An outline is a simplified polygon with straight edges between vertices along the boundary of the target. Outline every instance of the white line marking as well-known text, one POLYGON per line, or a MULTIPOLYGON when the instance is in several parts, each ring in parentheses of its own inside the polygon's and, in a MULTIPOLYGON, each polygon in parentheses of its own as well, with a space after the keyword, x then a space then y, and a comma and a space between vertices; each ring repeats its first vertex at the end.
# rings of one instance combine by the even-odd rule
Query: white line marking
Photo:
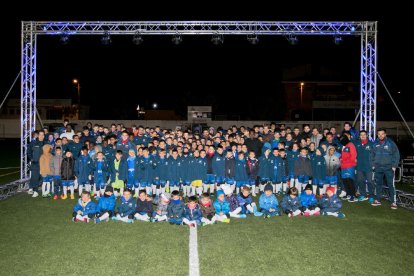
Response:
POLYGON ((189 245, 189 275, 192 276, 199 276, 200 274, 199 261, 198 251, 197 232, 197 228, 193 227, 195 228, 190 228, 189 245))

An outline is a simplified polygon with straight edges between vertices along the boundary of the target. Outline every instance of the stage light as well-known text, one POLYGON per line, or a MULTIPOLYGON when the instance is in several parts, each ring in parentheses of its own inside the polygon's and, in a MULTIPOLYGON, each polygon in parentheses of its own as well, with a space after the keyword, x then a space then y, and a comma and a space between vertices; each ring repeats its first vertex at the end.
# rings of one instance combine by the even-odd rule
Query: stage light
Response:
POLYGON ((173 36, 172 40, 173 44, 178 45, 182 42, 182 38, 180 34, 177 34, 173 36))
POLYGON ((215 35, 213 35, 211 41, 214 45, 216 45, 223 44, 224 40, 224 39, 223 35, 217 34, 215 35))
POLYGON ((139 45, 143 43, 143 39, 141 35, 138 33, 136 33, 133 38, 132 40, 135 45, 139 45))
POLYGON ((69 41, 69 34, 65 33, 63 33, 60 38, 60 41, 63 45, 67 45, 69 41))
POLYGON ((259 40, 257 35, 249 35, 248 34, 247 39, 252 45, 254 45, 258 44, 259 40))
POLYGON ((152 106, 153 109, 157 109, 158 108, 158 104, 157 103, 153 103, 152 106))
POLYGON ((111 42, 111 38, 108 32, 105 32, 103 36, 101 38, 101 43, 104 45, 109 45, 111 42))
POLYGON ((298 41, 298 37, 293 35, 289 35, 287 39, 288 39, 288 42, 292 45, 297 45, 298 41))
POLYGON ((334 39, 334 43, 337 45, 343 44, 342 43, 343 38, 340 36, 335 36, 334 39))

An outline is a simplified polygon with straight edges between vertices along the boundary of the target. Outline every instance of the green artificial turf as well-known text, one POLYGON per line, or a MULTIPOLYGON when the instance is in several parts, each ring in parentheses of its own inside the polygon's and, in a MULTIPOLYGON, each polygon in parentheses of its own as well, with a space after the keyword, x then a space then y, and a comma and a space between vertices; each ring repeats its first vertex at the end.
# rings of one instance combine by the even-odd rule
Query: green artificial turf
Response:
POLYGON ((262 218, 250 217, 246 219, 231 219, 230 224, 221 224, 200 228, 198 232, 200 264, 202 275, 414 275, 414 213, 404 209, 390 210, 389 203, 385 203, 380 207, 372 207, 366 202, 358 203, 344 203, 343 210, 347 217, 343 219, 332 217, 301 217, 289 218, 285 216, 266 219, 262 218))
POLYGON ((66 201, 40 198, 32 199, 29 195, 21 194, 0 202, 0 275, 139 275, 188 275, 188 231, 187 227, 172 226, 167 223, 155 223, 137 222, 133 224, 111 221, 98 224, 72 223, 71 218, 72 208, 76 201, 68 199, 66 201))

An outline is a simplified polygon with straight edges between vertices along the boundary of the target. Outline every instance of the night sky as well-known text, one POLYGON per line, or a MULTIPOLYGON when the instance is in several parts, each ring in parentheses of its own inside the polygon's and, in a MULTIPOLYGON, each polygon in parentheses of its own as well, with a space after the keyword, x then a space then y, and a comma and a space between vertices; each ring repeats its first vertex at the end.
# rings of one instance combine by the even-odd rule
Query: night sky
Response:
MULTIPOLYGON (((341 73, 341 81, 359 81, 360 45, 359 37, 345 37, 343 45, 334 45, 331 37, 301 37, 298 45, 292 46, 281 36, 261 36, 258 46, 249 44, 244 36, 225 36, 223 45, 212 45, 210 36, 184 36, 182 45, 172 45, 170 36, 144 36, 144 44, 137 46, 132 43, 132 36, 113 36, 111 45, 101 45, 99 36, 73 36, 67 45, 62 45, 57 36, 40 36, 38 42, 38 65, 37 92, 39 98, 76 98, 76 89, 71 82, 73 78, 79 78, 81 85, 81 104, 91 105, 91 119, 136 119, 136 105, 150 107, 153 102, 157 102, 160 109, 175 109, 178 114, 186 116, 186 105, 212 105, 214 114, 237 114, 242 119, 261 119, 276 120, 281 118, 283 109, 283 98, 281 93, 282 69, 305 64, 327 67, 341 73)), ((339 20, 379 20, 378 44, 379 58, 378 69, 407 118, 413 120, 414 113, 409 110, 414 107, 411 91, 409 73, 402 68, 412 62, 411 46, 403 39, 408 28, 408 18, 403 16, 404 6, 378 7, 380 11, 374 12, 362 7, 357 8, 350 2, 341 9, 331 7, 329 12, 321 12, 321 8, 310 4, 298 7, 284 6, 275 11, 264 5, 256 8, 244 7, 240 10, 209 7, 197 8, 190 6, 193 10, 186 12, 182 9, 141 7, 134 15, 128 7, 101 7, 99 13, 95 7, 88 7, 73 2, 66 8, 53 7, 54 12, 47 14, 32 8, 10 10, 1 20, 6 29, 3 35, 3 46, 7 49, 2 64, 7 70, 1 76, 0 95, 4 96, 20 68, 20 20, 225 20, 339 20)), ((380 83, 378 87, 378 120, 398 119, 398 115, 380 83)), ((19 97, 20 84, 12 91, 11 98, 19 97)))

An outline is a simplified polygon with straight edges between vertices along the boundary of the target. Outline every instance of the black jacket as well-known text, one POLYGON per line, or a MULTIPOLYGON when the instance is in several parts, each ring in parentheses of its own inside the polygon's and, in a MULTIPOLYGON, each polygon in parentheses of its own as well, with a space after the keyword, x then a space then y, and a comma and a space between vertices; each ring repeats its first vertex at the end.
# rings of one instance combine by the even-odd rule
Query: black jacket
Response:
POLYGON ((71 157, 69 158, 65 156, 62 160, 61 169, 61 176, 62 180, 73 180, 75 179, 74 168, 75 160, 71 157))
POLYGON ((225 158, 225 177, 228 178, 234 178, 235 176, 236 160, 233 158, 225 158))
POLYGON ((151 217, 153 212, 153 208, 152 203, 151 201, 144 200, 146 201, 141 201, 138 197, 136 205, 136 212, 141 214, 143 213, 147 213, 147 215, 151 217))

